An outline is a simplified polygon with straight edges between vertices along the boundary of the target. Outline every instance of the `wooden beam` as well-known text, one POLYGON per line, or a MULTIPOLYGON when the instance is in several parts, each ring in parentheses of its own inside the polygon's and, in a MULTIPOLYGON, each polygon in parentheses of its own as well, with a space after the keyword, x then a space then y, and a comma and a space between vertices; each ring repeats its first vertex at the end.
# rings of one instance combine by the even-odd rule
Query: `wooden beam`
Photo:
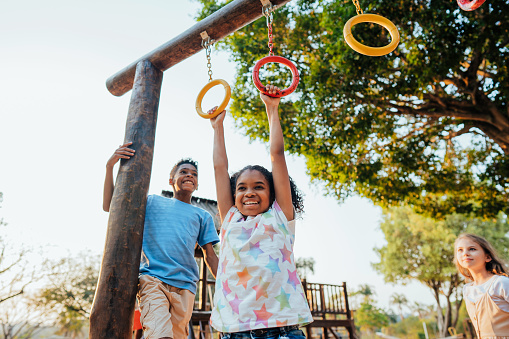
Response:
MULTIPOLYGON (((178 36, 137 60, 112 76, 107 80, 106 85, 109 91, 116 96, 120 96, 126 93, 132 88, 133 84, 136 66, 141 60, 148 60, 157 68, 161 71, 164 71, 202 50, 200 33, 206 31, 211 38, 218 41, 254 21, 262 16, 262 4, 260 0, 235 0, 193 26, 178 36)), ((280 7, 291 0, 270 0, 273 6, 280 7)))
POLYGON ((108 225, 105 248, 102 261, 100 274, 90 318, 90 339, 116 338, 125 339, 132 338, 132 322, 138 283, 138 277, 144 225, 145 211, 151 173, 157 116, 163 73, 156 68, 148 61, 141 61, 137 66, 134 87, 130 103, 126 125, 126 132, 124 142, 133 141, 132 148, 136 150, 136 155, 127 161, 122 158, 111 204, 108 225))

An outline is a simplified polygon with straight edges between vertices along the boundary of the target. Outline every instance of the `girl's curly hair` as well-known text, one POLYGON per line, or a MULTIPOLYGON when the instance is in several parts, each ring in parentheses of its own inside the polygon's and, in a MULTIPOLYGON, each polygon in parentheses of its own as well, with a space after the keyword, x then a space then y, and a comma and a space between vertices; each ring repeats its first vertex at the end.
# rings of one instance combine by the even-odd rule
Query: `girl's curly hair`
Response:
MULTIPOLYGON (((270 192, 270 204, 271 206, 275 199, 275 194, 273 177, 272 173, 264 167, 259 165, 248 165, 242 169, 237 172, 233 173, 230 177, 230 183, 233 201, 235 201, 235 196, 237 180, 239 176, 243 173, 248 170, 255 170, 261 173, 265 177, 269 184, 270 192)), ((294 208, 297 215, 303 213, 304 208, 303 199, 304 201, 302 192, 298 189, 291 177, 290 178, 290 183, 292 199, 292 203, 294 208)))

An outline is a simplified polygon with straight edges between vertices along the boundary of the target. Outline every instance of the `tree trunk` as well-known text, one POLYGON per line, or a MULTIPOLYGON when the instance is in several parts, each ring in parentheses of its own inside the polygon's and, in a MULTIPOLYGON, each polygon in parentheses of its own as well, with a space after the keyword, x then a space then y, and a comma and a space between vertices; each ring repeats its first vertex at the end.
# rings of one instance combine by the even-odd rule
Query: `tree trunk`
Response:
POLYGON ((125 142, 133 141, 132 148, 136 150, 136 155, 127 161, 122 159, 111 204, 106 241, 98 284, 90 317, 90 339, 127 339, 132 337, 132 315, 134 311, 138 280, 147 194, 149 186, 152 164, 156 123, 162 79, 162 72, 154 67, 149 61, 140 61, 137 66, 134 87, 130 103, 126 126, 125 142))

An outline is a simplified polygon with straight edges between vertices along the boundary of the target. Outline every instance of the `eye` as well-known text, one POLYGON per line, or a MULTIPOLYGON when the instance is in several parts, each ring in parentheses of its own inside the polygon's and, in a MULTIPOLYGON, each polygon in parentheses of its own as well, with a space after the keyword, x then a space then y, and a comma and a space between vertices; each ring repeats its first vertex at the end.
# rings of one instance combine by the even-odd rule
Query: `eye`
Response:
POLYGON ((245 187, 241 186, 239 187, 237 187, 237 191, 244 191, 245 189, 245 187))

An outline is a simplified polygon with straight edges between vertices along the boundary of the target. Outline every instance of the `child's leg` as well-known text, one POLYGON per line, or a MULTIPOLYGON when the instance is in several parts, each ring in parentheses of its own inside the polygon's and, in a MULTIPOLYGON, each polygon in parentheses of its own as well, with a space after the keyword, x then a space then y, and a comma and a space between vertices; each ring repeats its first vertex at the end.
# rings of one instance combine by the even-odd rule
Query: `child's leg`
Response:
POLYGON ((169 309, 170 309, 168 285, 153 277, 146 275, 142 275, 139 279, 139 287, 138 296, 140 303, 141 317, 141 322, 143 326, 145 338, 150 339, 157 339, 166 337, 170 338, 174 338, 173 328, 169 309))
POLYGON ((192 311, 193 311, 195 295, 191 292, 187 290, 183 289, 179 289, 168 285, 170 292, 170 306, 171 320, 173 327, 173 339, 186 339, 188 336, 189 327, 189 322, 192 316, 192 311))

